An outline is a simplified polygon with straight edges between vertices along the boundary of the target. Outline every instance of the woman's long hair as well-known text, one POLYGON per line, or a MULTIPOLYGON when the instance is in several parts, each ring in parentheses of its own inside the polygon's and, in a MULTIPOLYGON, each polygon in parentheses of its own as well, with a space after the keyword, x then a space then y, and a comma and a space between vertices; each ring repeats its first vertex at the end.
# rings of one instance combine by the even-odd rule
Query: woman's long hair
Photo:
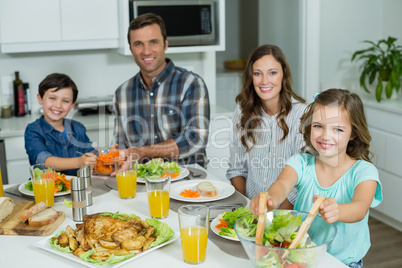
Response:
POLYGON ((253 64, 261 58, 267 55, 271 55, 281 64, 283 72, 282 84, 282 88, 280 92, 280 111, 278 115, 278 125, 283 131, 283 136, 280 140, 280 143, 284 141, 289 133, 289 129, 285 120, 292 108, 292 97, 302 103, 306 103, 304 99, 300 97, 293 91, 290 67, 285 56, 279 47, 272 45, 262 45, 252 52, 247 62, 245 70, 242 77, 242 87, 241 92, 236 96, 236 101, 240 106, 242 112, 239 123, 237 127, 241 132, 241 141, 247 152, 252 149, 256 142, 256 134, 254 130, 261 125, 262 117, 262 102, 255 90, 253 82, 253 64), (251 142, 251 146, 248 145, 248 141, 251 142))

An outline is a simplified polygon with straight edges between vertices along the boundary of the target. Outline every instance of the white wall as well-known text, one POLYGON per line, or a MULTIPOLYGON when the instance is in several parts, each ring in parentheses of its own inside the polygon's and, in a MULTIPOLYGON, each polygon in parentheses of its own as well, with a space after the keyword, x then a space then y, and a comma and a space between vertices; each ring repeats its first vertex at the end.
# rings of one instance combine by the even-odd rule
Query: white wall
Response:
MULTIPOLYGON (((361 41, 366 40, 376 41, 388 35, 383 32, 383 17, 387 17, 391 20, 389 16, 383 9, 384 3, 389 1, 369 0, 339 0, 335 1, 329 0, 321 0, 320 35, 320 90, 324 90, 332 87, 339 87, 352 90, 359 90, 359 65, 355 62, 351 62, 351 57, 355 51, 369 47, 361 41)), ((393 17, 392 21, 400 20, 398 16, 393 17)), ((399 3, 402 1, 394 1, 399 3)))
MULTIPOLYGON (((79 99, 112 95, 118 86, 138 72, 138 68, 132 56, 124 56, 117 53, 112 50, 89 50, 87 51, 77 51, 59 52, 37 53, 3 54, 0 53, 0 79, 9 76, 14 77, 14 71, 20 71, 20 77, 23 81, 29 83, 33 100, 32 104, 34 112, 38 110, 39 106, 36 100, 36 96, 39 83, 49 74, 55 72, 59 72, 67 74, 75 81, 79 90, 79 99)), ((201 53, 187 53, 185 54, 167 54, 167 57, 173 59, 174 63, 179 66, 190 69, 203 76, 203 68, 201 58, 201 53)), ((11 91, 12 84, 11 83, 6 87, 0 83, 0 93, 1 98, 0 105, 13 104, 12 95, 7 95, 7 91, 11 91)))
POLYGON ((303 97, 301 82, 301 38, 300 34, 301 14, 301 2, 292 0, 259 0, 259 24, 258 33, 259 31, 258 42, 259 45, 268 44, 276 45, 282 49, 289 63, 293 78, 293 84, 295 92, 303 97))

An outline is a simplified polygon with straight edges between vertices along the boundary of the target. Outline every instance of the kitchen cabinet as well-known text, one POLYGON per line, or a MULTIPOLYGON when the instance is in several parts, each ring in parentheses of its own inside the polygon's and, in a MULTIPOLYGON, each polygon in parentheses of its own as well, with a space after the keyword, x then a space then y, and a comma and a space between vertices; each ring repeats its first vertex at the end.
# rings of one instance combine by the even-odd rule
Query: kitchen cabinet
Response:
POLYGON ((7 169, 8 183, 12 184, 17 183, 22 183, 28 181, 30 177, 29 170, 29 166, 30 166, 28 158, 24 146, 24 136, 15 136, 13 137, 8 137, 4 139, 5 148, 6 156, 7 169))
POLYGON ((372 138, 371 145, 371 149, 374 155, 372 164, 376 165, 383 188, 383 194, 384 198, 382 203, 377 207, 371 210, 371 215, 401 231, 402 231, 402 197, 401 193, 402 185, 402 167, 401 163, 402 155, 402 104, 399 100, 389 101, 384 101, 376 104, 375 100, 369 101, 364 100, 367 120, 372 138))
POLYGON ((118 48, 118 0, 38 0, 34 1, 28 0, 2 0, 0 3, 0 31, 1 53, 33 52, 89 49, 114 48, 118 48))

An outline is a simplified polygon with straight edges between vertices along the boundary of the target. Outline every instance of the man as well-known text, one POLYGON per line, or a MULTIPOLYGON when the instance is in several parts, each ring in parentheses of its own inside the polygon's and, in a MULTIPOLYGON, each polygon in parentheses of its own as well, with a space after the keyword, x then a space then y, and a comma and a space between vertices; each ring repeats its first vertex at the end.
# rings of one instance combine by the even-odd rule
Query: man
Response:
POLYGON ((184 164, 197 163, 205 167, 205 148, 207 143, 210 114, 209 100, 207 88, 201 77, 180 67, 176 67, 171 60, 165 57, 165 52, 168 47, 165 25, 161 17, 150 13, 138 16, 130 23, 128 34, 128 40, 134 59, 140 70, 135 76, 125 82, 116 90, 114 99, 115 117, 114 142, 120 147, 128 148, 125 153, 133 153, 138 155, 140 159, 159 158, 166 158, 184 164))

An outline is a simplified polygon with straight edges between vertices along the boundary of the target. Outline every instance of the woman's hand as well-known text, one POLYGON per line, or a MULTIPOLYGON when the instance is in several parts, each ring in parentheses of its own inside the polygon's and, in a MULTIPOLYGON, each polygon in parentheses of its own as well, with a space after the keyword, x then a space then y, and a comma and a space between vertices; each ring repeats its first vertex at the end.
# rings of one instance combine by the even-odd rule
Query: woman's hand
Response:
MULTIPOLYGON (((336 199, 332 197, 328 197, 321 203, 319 212, 321 216, 326 222, 331 223, 337 222, 339 218, 339 206, 336 201, 336 199)), ((317 198, 317 196, 314 196, 313 201, 314 203, 317 198)))

